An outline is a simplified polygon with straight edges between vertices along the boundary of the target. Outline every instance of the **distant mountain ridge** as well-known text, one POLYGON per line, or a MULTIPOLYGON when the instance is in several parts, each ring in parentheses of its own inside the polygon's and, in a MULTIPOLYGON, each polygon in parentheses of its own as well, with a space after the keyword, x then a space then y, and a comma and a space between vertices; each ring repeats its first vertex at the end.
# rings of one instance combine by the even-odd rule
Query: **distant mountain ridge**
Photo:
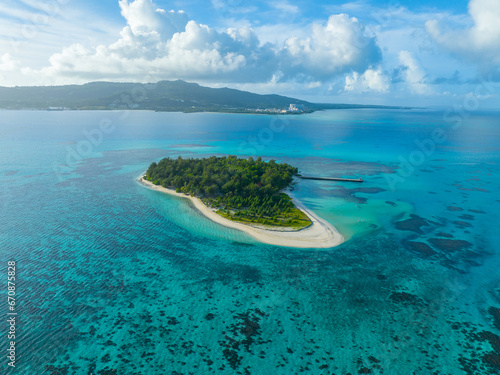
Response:
POLYGON ((179 80, 175 81, 161 81, 157 83, 129 83, 93 82, 81 85, 6 87, 0 87, 0 109, 28 109, 55 110, 60 109, 83 110, 113 110, 120 109, 193 112, 203 111, 224 112, 262 112, 283 111, 289 109, 291 104, 295 105, 296 112, 309 112, 320 109, 343 108, 364 108, 381 106, 373 106, 338 104, 318 104, 280 95, 261 95, 239 90, 227 88, 212 88, 201 86, 197 84, 179 80))

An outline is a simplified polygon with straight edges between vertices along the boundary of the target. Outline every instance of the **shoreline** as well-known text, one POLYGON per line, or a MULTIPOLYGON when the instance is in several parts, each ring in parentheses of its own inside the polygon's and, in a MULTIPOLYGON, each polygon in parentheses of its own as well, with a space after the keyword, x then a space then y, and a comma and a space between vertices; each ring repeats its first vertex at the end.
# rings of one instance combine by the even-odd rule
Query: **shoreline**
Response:
POLYGON ((74 112, 78 111, 82 112, 89 111, 102 111, 111 112, 134 111, 142 111, 162 113, 181 113, 186 114, 209 113, 234 114, 266 115, 279 116, 310 114, 318 111, 322 111, 324 109, 317 109, 300 112, 289 112, 285 113, 268 111, 268 112, 254 110, 244 111, 220 111, 202 110, 204 109, 196 110, 184 111, 176 109, 169 110, 165 110, 149 108, 134 109, 132 108, 119 109, 109 108, 70 108, 60 109, 38 108, 28 108, 0 108, 0 111, 33 111, 56 112, 74 112))
POLYGON ((204 204, 199 198, 186 195, 154 184, 143 179, 144 175, 141 175, 137 180, 142 186, 174 196, 190 200, 193 204, 204 216, 213 221, 226 227, 242 231, 246 233, 258 241, 263 243, 280 246, 303 248, 331 248, 339 245, 344 242, 344 238, 333 225, 322 219, 313 212, 307 209, 303 204, 293 197, 291 197, 296 207, 305 213, 313 223, 305 228, 296 231, 276 230, 255 227, 232 221, 221 216, 216 213, 204 204))

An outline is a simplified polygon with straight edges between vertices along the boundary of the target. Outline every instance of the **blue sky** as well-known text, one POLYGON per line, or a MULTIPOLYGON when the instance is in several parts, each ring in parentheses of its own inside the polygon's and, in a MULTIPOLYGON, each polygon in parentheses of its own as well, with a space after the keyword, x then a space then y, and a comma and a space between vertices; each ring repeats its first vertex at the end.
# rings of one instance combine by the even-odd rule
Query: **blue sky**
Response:
POLYGON ((374 1, 367 0, 349 1, 275 0, 269 1, 223 0, 200 1, 192 0, 92 0, 88 1, 64 0, 3 0, 0 6, 0 86, 79 84, 97 80, 151 82, 166 79, 182 79, 214 87, 226 86, 261 93, 278 93, 313 101, 381 104, 450 106, 473 100, 485 108, 499 106, 500 76, 500 0, 461 0, 446 2, 406 0, 374 1))

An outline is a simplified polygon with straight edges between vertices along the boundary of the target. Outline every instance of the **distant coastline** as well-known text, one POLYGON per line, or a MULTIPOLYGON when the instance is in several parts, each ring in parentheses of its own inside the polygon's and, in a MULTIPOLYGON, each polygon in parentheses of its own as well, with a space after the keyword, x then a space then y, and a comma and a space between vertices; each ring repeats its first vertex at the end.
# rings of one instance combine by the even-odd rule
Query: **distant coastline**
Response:
POLYGON ((190 110, 172 109, 160 109, 138 108, 120 108, 122 109, 94 107, 82 108, 67 108, 61 109, 39 108, 24 108, 0 107, 0 111, 32 111, 55 112, 78 112, 105 111, 109 112, 128 111, 143 111, 156 112, 179 113, 189 114, 202 113, 240 114, 259 115, 287 116, 292 115, 303 115, 325 110, 348 109, 380 109, 389 110, 394 109, 398 110, 411 109, 416 109, 413 107, 400 107, 378 106, 353 106, 349 106, 334 108, 323 108, 315 109, 299 112, 287 112, 284 110, 260 110, 238 109, 231 110, 229 109, 211 109, 199 108, 190 110))
POLYGON ((245 232, 258 241, 264 243, 279 246, 302 248, 331 248, 339 245, 344 242, 344 238, 337 230, 334 226, 319 217, 313 212, 309 210, 301 203, 294 199, 295 206, 306 214, 313 223, 306 228, 299 230, 291 230, 284 228, 278 229, 261 225, 256 225, 252 226, 232 221, 220 216, 204 204, 199 198, 190 196, 156 185, 144 179, 144 173, 136 180, 142 186, 174 196, 190 200, 196 209, 198 209, 204 216, 213 221, 226 227, 239 230, 245 232))
POLYGON ((178 80, 144 84, 136 83, 93 82, 82 85, 0 87, 0 109, 15 110, 43 110, 50 111, 83 110, 148 110, 160 112, 179 112, 188 113, 207 112, 245 114, 294 115, 310 113, 320 110, 333 109, 361 109, 365 108, 392 109, 406 109, 407 107, 330 103, 313 103, 295 98, 278 95, 264 95, 228 88, 216 88, 204 87, 194 83, 178 80))

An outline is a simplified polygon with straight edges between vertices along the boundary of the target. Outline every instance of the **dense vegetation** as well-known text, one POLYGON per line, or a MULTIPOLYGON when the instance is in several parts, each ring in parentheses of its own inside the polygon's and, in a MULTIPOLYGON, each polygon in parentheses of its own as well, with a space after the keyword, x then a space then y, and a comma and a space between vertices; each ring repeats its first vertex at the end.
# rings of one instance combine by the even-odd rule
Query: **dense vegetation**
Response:
POLYGON ((145 179, 155 184, 191 195, 200 197, 207 205, 218 209, 218 213, 229 219, 246 223, 258 223, 267 225, 300 228, 307 226, 311 223, 305 214, 296 208, 289 197, 280 191, 292 185, 293 178, 298 172, 297 168, 285 163, 276 163, 273 159, 266 163, 259 157, 256 161, 252 158, 242 159, 235 156, 223 157, 214 157, 199 159, 184 159, 180 156, 176 159, 165 158, 158 163, 152 163, 146 173, 145 179))

